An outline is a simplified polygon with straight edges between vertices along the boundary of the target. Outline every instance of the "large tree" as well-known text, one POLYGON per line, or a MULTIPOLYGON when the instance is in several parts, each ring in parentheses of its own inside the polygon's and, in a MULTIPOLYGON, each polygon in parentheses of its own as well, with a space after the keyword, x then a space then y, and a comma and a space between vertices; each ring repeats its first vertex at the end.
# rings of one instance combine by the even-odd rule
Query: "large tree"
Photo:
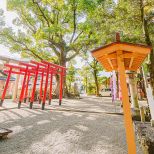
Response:
MULTIPOLYGON (((88 17, 88 14, 94 12, 96 7, 99 2, 91 0, 45 0, 8 0, 8 10, 16 12, 17 16, 13 21, 16 30, 12 27, 8 27, 3 23, 1 23, 0 32, 0 43, 2 43, 6 46, 9 47, 10 51, 16 52, 20 52, 22 56, 27 57, 32 57, 36 59, 40 60, 44 59, 49 61, 53 61, 65 67, 67 62, 68 62, 81 52, 84 47, 89 45, 96 41, 94 37, 88 37, 91 35, 92 25, 88 17)), ((1 16, 2 18, 2 11, 1 16)))

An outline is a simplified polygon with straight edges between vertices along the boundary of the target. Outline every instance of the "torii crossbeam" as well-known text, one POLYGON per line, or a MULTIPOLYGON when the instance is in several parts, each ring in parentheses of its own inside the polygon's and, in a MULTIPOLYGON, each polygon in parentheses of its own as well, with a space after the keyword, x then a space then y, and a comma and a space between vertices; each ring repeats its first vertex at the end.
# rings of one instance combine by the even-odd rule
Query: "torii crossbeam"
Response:
POLYGON ((140 66, 151 50, 151 47, 150 47, 143 45, 128 43, 124 42, 120 42, 120 37, 118 33, 117 36, 117 41, 108 45, 99 48, 92 51, 92 55, 100 62, 107 71, 111 71, 115 70, 119 72, 120 83, 122 95, 123 109, 126 134, 126 138, 128 149, 128 154, 136 154, 136 148, 134 131, 131 114, 129 99, 125 72, 127 70, 131 70, 136 71, 140 66))

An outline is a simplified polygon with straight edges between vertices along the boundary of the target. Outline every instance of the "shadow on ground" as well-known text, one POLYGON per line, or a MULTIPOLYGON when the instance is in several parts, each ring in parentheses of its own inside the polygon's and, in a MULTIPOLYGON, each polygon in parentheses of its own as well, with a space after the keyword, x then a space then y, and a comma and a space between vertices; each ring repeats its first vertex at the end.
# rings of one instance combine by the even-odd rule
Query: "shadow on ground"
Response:
MULTIPOLYGON (((0 116, 2 119, 0 123, 0 126, 12 129, 13 133, 9 137, 8 139, 0 141, 0 154, 22 154, 20 153, 28 154, 90 154, 127 154, 127 148, 125 138, 125 133, 123 125, 123 116, 119 115, 113 115, 92 113, 72 112, 60 111, 52 110, 54 111, 48 110, 43 111, 41 110, 32 110, 25 108, 19 109, 13 109, 0 111, 0 116)), ((92 108, 95 110, 100 110, 103 106, 99 101, 88 98, 89 99, 83 99, 78 102, 78 104, 71 104, 70 106, 75 108, 82 109, 89 105, 89 109, 92 108)), ((71 100, 66 100, 63 107, 67 107, 71 103, 71 100)), ((111 107, 110 102, 109 105, 111 107)))

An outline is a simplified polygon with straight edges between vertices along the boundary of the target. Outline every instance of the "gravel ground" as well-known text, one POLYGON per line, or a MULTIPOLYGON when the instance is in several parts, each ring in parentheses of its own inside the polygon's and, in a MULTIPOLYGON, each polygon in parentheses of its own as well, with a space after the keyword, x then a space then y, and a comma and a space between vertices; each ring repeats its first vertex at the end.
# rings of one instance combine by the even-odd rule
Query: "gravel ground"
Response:
MULTIPOLYGON (((0 127, 4 127, 13 130, 13 133, 8 136, 8 139, 2 140, 0 142, 0 154, 127 154, 127 147, 125 137, 125 132, 123 124, 123 115, 111 114, 111 112, 120 112, 119 106, 114 107, 116 106, 111 102, 111 98, 104 97, 104 98, 89 97, 85 97, 77 100, 65 99, 64 98, 62 106, 58 106, 58 100, 54 100, 50 106, 46 105, 46 110, 42 111, 39 104, 35 104, 33 110, 28 109, 28 104, 22 104, 22 109, 17 109, 17 104, 13 103, 9 100, 5 101, 3 106, 0 110, 0 127)), ((137 143, 137 154, 142 154, 141 149, 137 143)))

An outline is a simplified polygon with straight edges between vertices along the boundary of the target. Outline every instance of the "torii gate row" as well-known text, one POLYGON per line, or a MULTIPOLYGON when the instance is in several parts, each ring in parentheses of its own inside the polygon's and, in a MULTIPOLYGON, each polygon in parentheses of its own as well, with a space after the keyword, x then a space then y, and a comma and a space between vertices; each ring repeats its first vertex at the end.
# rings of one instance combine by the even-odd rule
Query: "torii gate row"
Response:
POLYGON ((125 72, 126 70, 130 70, 137 71, 137 70, 140 66, 144 60, 151 51, 151 47, 139 44, 135 44, 124 42, 120 42, 120 37, 119 33, 117 33, 116 38, 117 38, 116 42, 114 42, 108 45, 99 48, 92 51, 92 55, 100 62, 107 71, 110 71, 117 70, 119 74, 120 84, 122 95, 123 110, 124 114, 124 119, 126 134, 126 138, 128 149, 128 154, 136 154, 136 150, 135 137, 131 114, 129 99, 127 85, 126 80, 126 76, 125 72))
MULTIPOLYGON (((26 79, 23 83, 23 87, 25 87, 24 85, 26 84, 25 97, 24 102, 26 102, 27 95, 28 89, 28 85, 30 78, 30 76, 34 76, 35 74, 35 70, 34 68, 32 69, 28 69, 27 72, 27 76, 28 76, 27 80, 27 84, 24 82, 26 82, 26 79)), ((4 65, 10 68, 14 68, 19 69, 20 72, 14 71, 12 69, 11 73, 14 74, 20 74, 26 76, 26 72, 25 74, 26 69, 22 67, 17 66, 8 64, 6 64, 4 65)), ((48 70, 44 69, 39 69, 39 71, 43 72, 41 73, 37 73, 41 75, 42 75, 42 79, 45 75, 46 77, 46 71, 48 70)), ((51 78, 52 76, 52 75, 60 73, 55 70, 53 70, 48 73, 51 74, 51 78)), ((43 80, 41 80, 40 97, 41 95, 40 99, 42 96, 42 88, 43 80)), ((21 64, 23 65, 30 66, 29 64, 23 63, 21 64)), ((9 73, 9 70, 4 70, 5 73, 9 73)), ((22 102, 22 94, 21 95, 20 99, 21 98, 20 102, 21 100, 22 102)))
POLYGON ((65 76, 66 68, 62 66, 44 61, 38 62, 34 61, 30 61, 30 63, 28 63, 20 62, 19 65, 5 64, 5 68, 6 67, 9 69, 3 71, 8 74, 8 78, 7 76, 6 82, 2 95, 1 99, 0 106, 2 106, 5 96, 8 86, 10 80, 11 74, 15 74, 24 75, 21 91, 19 99, 18 107, 19 109, 24 98, 24 102, 26 102, 28 91, 28 86, 30 79, 31 76, 35 77, 34 78, 33 88, 32 89, 30 101, 30 108, 31 110, 33 105, 34 99, 34 97, 36 89, 36 85, 38 77, 39 76, 41 76, 40 90, 39 97, 39 102, 40 104, 42 100, 42 110, 44 110, 46 99, 47 90, 48 86, 48 82, 50 81, 49 99, 49 105, 51 104, 52 94, 52 83, 53 75, 57 75, 56 74, 60 76, 59 93, 59 105, 61 105, 63 93, 63 77, 65 76), (46 77, 45 81, 44 94, 43 93, 43 86, 44 77, 46 77), (41 95, 43 94, 43 96, 41 95), (50 80, 49 79, 50 77, 50 80))

